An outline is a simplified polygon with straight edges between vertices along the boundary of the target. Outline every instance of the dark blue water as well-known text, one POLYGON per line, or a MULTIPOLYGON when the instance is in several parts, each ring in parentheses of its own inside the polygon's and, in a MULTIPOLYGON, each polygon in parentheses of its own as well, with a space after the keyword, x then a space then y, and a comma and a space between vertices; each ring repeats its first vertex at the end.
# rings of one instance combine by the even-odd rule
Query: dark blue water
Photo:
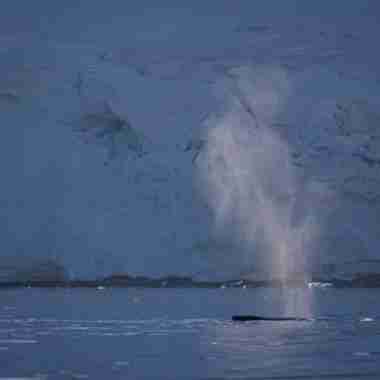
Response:
POLYGON ((107 289, 101 290, 79 289, 24 289, 0 291, 0 379, 362 379, 380 379, 380 290, 357 289, 343 290, 329 288, 304 290, 312 293, 314 322, 262 322, 234 323, 230 321, 231 315, 252 313, 270 315, 279 314, 281 300, 287 295, 277 289, 107 289))

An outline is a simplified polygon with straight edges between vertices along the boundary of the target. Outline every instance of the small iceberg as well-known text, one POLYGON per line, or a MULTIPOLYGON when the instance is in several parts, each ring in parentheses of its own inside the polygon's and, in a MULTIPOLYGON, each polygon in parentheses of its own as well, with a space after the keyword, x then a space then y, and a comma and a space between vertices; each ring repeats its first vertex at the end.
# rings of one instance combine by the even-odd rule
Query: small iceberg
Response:
POLYGON ((308 288, 323 288, 332 287, 333 285, 332 283, 326 282, 309 282, 308 284, 308 288))
POLYGON ((372 322, 375 320, 373 318, 365 317, 363 318, 362 319, 361 317, 360 322, 372 322))
POLYGON ((353 355, 355 356, 368 357, 371 355, 369 352, 355 352, 353 355))

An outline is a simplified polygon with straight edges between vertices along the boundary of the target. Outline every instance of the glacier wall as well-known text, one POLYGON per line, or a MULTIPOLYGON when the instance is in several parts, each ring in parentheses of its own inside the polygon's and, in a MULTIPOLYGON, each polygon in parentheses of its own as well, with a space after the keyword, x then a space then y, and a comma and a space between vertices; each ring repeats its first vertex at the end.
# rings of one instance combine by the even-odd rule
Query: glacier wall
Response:
POLYGON ((265 90, 259 98, 251 99, 249 90, 241 96, 240 120, 249 120, 250 109, 266 122, 260 125, 286 142, 288 159, 297 178, 300 194, 309 194, 313 201, 305 204, 299 196, 299 213, 306 216, 311 205, 318 232, 308 264, 312 268, 335 267, 342 271, 354 271, 356 262, 364 271, 377 265, 379 198, 380 145, 379 70, 380 56, 369 42, 379 31, 376 1, 346 2, 344 9, 332 5, 292 1, 282 8, 276 3, 210 1, 205 5, 166 1, 159 6, 149 0, 132 6, 116 0, 111 7, 100 1, 68 1, 63 5, 40 0, 32 6, 19 1, 11 1, 0 16, 0 112, 2 131, 0 142, 0 193, 1 269, 33 267, 42 260, 61 263, 73 277, 91 277, 118 272, 154 275, 173 273, 210 277, 234 275, 256 269, 260 247, 243 247, 226 233, 215 233, 215 213, 203 191, 198 171, 206 161, 207 134, 211 122, 228 108, 227 98, 236 98, 236 89, 225 84, 240 81, 257 92, 254 81, 245 80, 241 73, 248 71, 259 77, 263 68, 274 68, 281 76, 271 78, 275 93, 281 103, 273 118, 272 103, 266 104, 265 90), (287 83, 286 98, 280 83, 284 76, 287 83))

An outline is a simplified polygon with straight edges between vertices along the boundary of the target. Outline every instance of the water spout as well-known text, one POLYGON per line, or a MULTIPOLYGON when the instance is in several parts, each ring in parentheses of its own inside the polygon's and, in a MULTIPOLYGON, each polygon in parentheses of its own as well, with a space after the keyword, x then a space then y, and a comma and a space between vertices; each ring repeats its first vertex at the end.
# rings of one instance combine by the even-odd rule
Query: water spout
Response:
MULTIPOLYGON (((216 234, 220 236, 230 236, 241 249, 241 256, 236 253, 236 260, 240 260, 246 265, 252 265, 259 271, 269 273, 271 278, 288 287, 296 279, 304 278, 306 292, 310 294, 306 285, 308 258, 311 240, 315 235, 315 228, 309 206, 305 210, 305 188, 299 180, 291 161, 290 148, 286 140, 277 134, 271 125, 277 113, 284 107, 289 90, 289 83, 281 71, 270 69, 260 69, 258 73, 245 69, 235 72, 233 78, 224 85, 225 111, 221 114, 207 120, 206 145, 198 164, 201 181, 206 199, 214 212, 216 234)), ((310 316, 310 303, 305 296, 305 291, 294 290, 285 297, 283 312, 305 316, 310 316)))

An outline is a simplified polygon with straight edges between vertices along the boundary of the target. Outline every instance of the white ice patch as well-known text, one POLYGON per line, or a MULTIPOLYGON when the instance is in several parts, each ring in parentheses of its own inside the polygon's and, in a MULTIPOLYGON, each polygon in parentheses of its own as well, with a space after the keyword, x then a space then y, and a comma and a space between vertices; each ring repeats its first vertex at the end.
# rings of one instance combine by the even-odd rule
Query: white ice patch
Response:
POLYGON ((35 340, 27 339, 0 339, 0 344, 34 344, 39 343, 35 340))
POLYGON ((361 317, 360 322, 372 322, 375 320, 373 318, 365 317, 363 318, 362 319, 361 317))
POLYGON ((332 287, 333 285, 332 283, 326 282, 309 282, 308 284, 308 288, 325 288, 332 287))
POLYGON ((355 352, 353 355, 355 356, 368 357, 371 355, 369 352, 355 352))

